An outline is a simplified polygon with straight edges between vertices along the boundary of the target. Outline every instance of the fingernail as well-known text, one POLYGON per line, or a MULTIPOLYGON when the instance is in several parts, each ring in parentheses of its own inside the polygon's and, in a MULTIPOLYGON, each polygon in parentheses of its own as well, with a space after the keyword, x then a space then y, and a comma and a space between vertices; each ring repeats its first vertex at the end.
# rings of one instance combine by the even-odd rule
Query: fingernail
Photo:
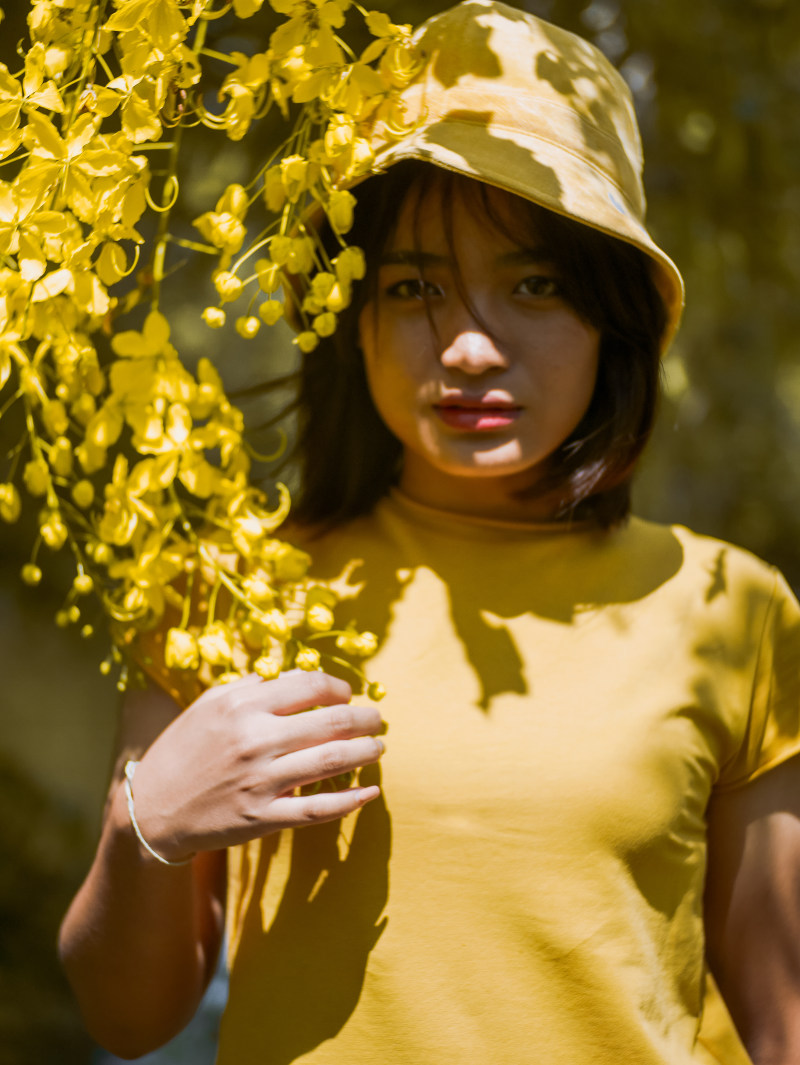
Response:
POLYGON ((375 741, 378 746, 380 750, 380 754, 384 753, 385 749, 385 744, 381 740, 374 736, 375 741))

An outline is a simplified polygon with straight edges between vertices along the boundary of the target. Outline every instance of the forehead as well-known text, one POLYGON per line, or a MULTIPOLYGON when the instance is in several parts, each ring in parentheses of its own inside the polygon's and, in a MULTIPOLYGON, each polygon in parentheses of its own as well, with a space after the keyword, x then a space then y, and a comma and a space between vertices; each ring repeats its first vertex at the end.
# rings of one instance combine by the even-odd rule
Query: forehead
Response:
POLYGON ((404 196, 396 221, 385 247, 386 251, 426 247, 433 244, 446 247, 451 250, 464 242, 477 240, 506 248, 524 248, 542 245, 541 235, 536 216, 542 209, 509 192, 464 176, 441 171, 412 183, 404 196))

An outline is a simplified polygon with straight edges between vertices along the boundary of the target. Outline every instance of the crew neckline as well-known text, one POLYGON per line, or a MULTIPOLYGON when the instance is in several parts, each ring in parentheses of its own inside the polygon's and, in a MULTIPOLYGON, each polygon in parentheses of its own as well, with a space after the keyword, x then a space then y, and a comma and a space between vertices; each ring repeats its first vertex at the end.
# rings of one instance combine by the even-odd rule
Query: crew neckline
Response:
POLYGON ((464 528, 530 533, 542 533, 558 535, 577 532, 600 531, 597 523, 589 519, 561 521, 519 521, 511 519, 493 518, 457 513, 445 510, 414 500, 398 487, 393 485, 386 498, 389 502, 399 508, 417 516, 442 524, 454 525, 464 528))

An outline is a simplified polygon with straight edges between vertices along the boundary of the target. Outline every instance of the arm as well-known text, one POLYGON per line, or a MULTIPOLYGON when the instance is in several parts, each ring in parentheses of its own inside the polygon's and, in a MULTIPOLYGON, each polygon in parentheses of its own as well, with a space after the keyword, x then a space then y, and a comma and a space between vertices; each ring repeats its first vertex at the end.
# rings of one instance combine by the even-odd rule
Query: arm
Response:
POLYGON ((348 706, 351 691, 345 683, 320 673, 294 672, 266 684, 254 676, 210 690, 177 717, 178 707, 164 694, 153 690, 128 696, 121 747, 95 862, 63 921, 59 943, 61 957, 90 1033, 103 1045, 125 1057, 141 1056, 174 1036, 192 1016, 212 972, 221 936, 225 848, 285 828, 337 819, 377 796, 376 786, 308 796, 293 795, 295 788, 378 760, 383 746, 373 738, 382 725, 377 709, 348 706), (120 779, 123 762, 145 748, 134 781, 137 820, 145 837, 158 853, 173 861, 197 854, 189 865, 173 868, 162 865, 141 848, 132 831, 120 779), (148 732, 159 736, 148 748, 148 732))
POLYGON ((794 757, 743 788, 716 797, 709 808, 709 856, 705 918, 709 962, 726 1003, 755 1065, 793 1065, 800 1060, 800 757, 794 757))

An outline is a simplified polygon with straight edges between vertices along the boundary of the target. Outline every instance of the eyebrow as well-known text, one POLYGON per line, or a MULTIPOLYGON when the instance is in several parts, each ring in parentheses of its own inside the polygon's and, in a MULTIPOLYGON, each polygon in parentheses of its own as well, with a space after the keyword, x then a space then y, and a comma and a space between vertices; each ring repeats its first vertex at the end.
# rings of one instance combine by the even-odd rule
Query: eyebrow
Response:
MULTIPOLYGON (((379 265, 407 265, 423 269, 427 267, 438 265, 448 265, 452 263, 452 257, 418 250, 407 250, 400 249, 384 253, 380 258, 379 265)), ((534 262, 553 262, 553 256, 549 249, 542 244, 528 248, 522 247, 506 253, 498 257, 495 263, 499 266, 509 266, 522 265, 534 262)))

